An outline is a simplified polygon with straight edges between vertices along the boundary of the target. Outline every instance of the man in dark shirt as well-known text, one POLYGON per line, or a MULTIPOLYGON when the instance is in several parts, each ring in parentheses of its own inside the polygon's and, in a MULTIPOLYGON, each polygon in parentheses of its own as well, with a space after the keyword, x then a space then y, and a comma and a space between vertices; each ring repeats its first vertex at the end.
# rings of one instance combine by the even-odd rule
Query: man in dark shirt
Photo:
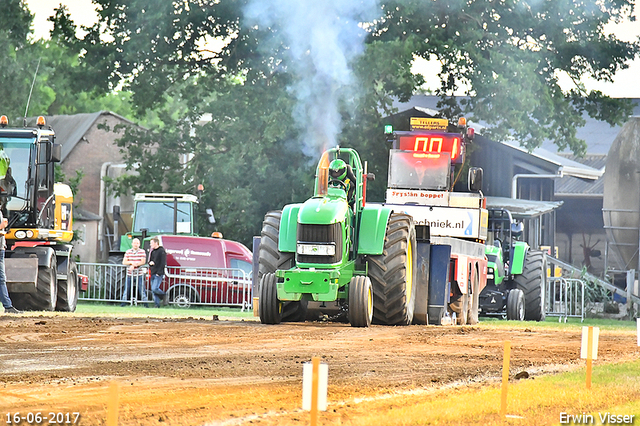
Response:
POLYGON ((167 294, 159 288, 163 280, 166 263, 166 251, 160 244, 159 237, 153 237, 150 241, 151 250, 149 256, 150 275, 151 285, 151 289, 155 306, 160 308, 160 304, 164 302, 165 295, 167 294))

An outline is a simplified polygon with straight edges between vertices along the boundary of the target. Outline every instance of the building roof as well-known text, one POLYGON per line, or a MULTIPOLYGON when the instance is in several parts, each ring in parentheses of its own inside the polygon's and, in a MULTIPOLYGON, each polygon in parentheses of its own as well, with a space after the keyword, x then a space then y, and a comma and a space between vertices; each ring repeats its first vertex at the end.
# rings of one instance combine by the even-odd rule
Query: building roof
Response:
POLYGON ((500 197, 486 196, 487 208, 503 208, 510 211, 513 217, 521 219, 528 218, 534 218, 550 212, 560 207, 564 203, 561 201, 537 201, 500 197))
MULTIPOLYGON (((56 142, 62 144, 62 162, 70 154, 73 149, 85 136, 89 130, 102 115, 112 115, 130 124, 134 124, 133 122, 119 115, 109 111, 100 111, 93 113, 82 113, 70 115, 59 115, 45 116, 46 123, 56 132, 56 142)), ((30 125, 35 125, 36 117, 32 117, 27 120, 30 125)))
MULTIPOLYGON (((604 191, 604 175, 595 181, 580 179, 573 177, 567 176, 557 180, 556 181, 555 197, 570 197, 574 196, 585 197, 603 197, 604 191)), ((590 167, 604 171, 606 162, 607 154, 588 154, 583 158, 578 158, 571 154, 561 154, 561 155, 584 164, 590 167)))
POLYGON ((576 178, 587 179, 593 181, 598 179, 604 174, 604 169, 597 169, 577 161, 575 156, 565 156, 554 153, 542 148, 537 148, 530 152, 520 146, 514 141, 501 142, 501 143, 526 153, 556 166, 559 174, 576 178))

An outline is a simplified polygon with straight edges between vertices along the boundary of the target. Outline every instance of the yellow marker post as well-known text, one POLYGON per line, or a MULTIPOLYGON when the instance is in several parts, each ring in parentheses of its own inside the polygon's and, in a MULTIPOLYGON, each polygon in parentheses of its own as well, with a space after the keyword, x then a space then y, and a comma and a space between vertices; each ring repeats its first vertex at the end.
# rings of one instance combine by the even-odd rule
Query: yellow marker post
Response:
POLYGON ((502 381, 501 404, 500 415, 504 420, 506 417, 507 396, 508 388, 509 373, 510 363, 510 341, 505 341, 504 344, 503 370, 502 375, 502 381))
POLYGON ((593 327, 589 325, 588 329, 587 346, 587 358, 586 387, 587 389, 591 389, 592 364, 593 352, 593 327))
POLYGON ((586 388, 591 390, 592 365, 592 361, 597 359, 599 335, 599 328, 590 326, 589 327, 585 326, 582 329, 581 358, 586 359, 587 366, 586 379, 586 388))
POLYGON ((111 382, 109 386, 108 406, 107 419, 107 426, 118 426, 118 398, 119 400, 118 384, 115 382, 111 382))
POLYGON ((317 426, 318 408, 318 393, 319 381, 319 371, 320 361, 319 357, 312 357, 312 386, 311 399, 310 422, 310 426, 317 426))

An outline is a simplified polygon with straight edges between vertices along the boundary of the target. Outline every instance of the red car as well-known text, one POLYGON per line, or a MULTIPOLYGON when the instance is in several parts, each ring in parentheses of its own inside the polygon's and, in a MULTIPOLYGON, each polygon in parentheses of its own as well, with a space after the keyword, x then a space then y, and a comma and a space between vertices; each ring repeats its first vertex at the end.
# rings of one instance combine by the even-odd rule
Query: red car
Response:
POLYGON ((251 251, 241 243, 233 241, 217 238, 171 235, 158 236, 167 254, 167 265, 163 282, 161 287, 168 295, 168 302, 181 307, 187 307, 193 304, 199 304, 248 307, 251 305, 251 289, 252 255, 251 251))

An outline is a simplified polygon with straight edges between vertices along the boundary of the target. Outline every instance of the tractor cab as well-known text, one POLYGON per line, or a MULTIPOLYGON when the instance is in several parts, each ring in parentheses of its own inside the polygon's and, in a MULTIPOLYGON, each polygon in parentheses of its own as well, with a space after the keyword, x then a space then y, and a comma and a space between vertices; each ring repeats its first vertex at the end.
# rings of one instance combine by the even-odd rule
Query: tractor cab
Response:
POLYGON ((498 268, 502 268, 511 261, 516 244, 522 236, 524 228, 522 223, 514 221, 509 210, 502 209, 488 209, 488 242, 487 255, 490 261, 496 261, 498 268))
POLYGON ((364 202, 364 190, 363 167, 357 152, 353 149, 336 147, 324 152, 318 164, 316 175, 316 185, 314 198, 322 197, 326 197, 346 200, 355 214, 359 210, 357 206, 363 206, 364 202), (335 168, 338 163, 344 166, 344 174, 340 168, 337 174, 335 168), (350 191, 352 194, 351 199, 348 199, 350 191))
POLYGON ((55 135, 53 130, 45 128, 44 117, 38 117, 37 127, 29 128, 4 128, 4 120, 0 120, 0 207, 4 217, 8 218, 10 231, 6 238, 11 242, 15 240, 52 240, 68 242, 72 239, 71 222, 71 203, 66 200, 72 197, 68 188, 56 187, 54 175, 55 164, 61 160, 61 144, 54 143, 55 135))

